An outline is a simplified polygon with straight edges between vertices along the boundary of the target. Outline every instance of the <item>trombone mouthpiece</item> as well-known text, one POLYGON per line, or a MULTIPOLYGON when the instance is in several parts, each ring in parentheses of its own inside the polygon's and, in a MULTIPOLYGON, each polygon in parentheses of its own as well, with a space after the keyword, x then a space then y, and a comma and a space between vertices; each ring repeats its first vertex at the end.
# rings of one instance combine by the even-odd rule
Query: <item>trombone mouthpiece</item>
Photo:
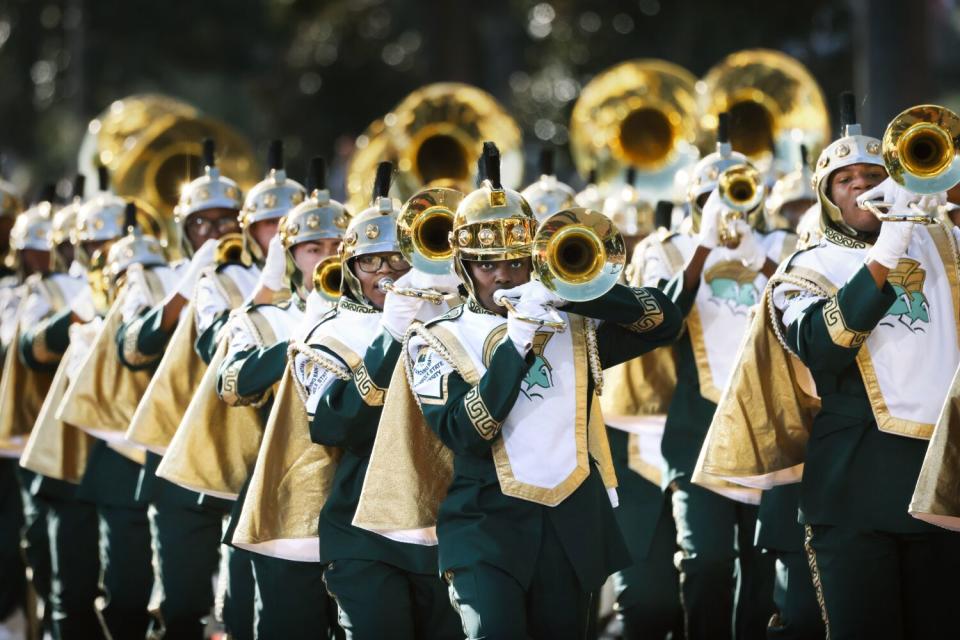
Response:
POLYGON ((377 287, 382 293, 387 293, 394 282, 393 278, 386 277, 377 282, 377 287))

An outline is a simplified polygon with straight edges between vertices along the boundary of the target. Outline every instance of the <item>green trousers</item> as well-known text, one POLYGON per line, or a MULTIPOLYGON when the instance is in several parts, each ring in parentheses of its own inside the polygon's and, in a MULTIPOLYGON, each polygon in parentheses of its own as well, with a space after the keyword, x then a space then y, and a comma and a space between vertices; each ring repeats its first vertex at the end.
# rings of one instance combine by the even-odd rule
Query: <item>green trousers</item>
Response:
MULTIPOLYGON (((16 471, 20 486, 20 493, 23 506, 23 525, 20 537, 20 545, 27 568, 31 585, 39 600, 45 603, 49 603, 51 588, 51 571, 50 546, 47 530, 47 506, 36 498, 31 490, 31 486, 37 478, 36 474, 18 466, 16 471)), ((45 605, 42 626, 45 631, 52 632, 52 607, 45 605)))
POLYGON ((97 508, 100 533, 100 561, 101 565, 100 582, 101 596, 97 602, 102 624, 112 638, 143 638, 146 634, 150 618, 148 611, 153 575, 150 530, 146 507, 130 507, 101 504, 97 508))
POLYGON ((529 588, 525 590, 517 580, 501 569, 483 563, 448 571, 447 578, 450 583, 450 599, 461 618, 464 633, 469 640, 526 638, 560 640, 584 640, 590 632, 590 613, 594 594, 583 590, 548 518, 544 518, 540 553, 529 588))
POLYGON ((672 500, 679 550, 676 557, 676 564, 680 572, 680 589, 687 640, 736 638, 742 640, 765 638, 767 626, 774 609, 773 600, 774 560, 753 546, 758 507, 740 503, 693 484, 684 476, 674 482, 672 500))
POLYGON ((223 513, 198 507, 190 507, 174 500, 168 501, 160 497, 148 509, 153 546, 154 584, 150 604, 151 611, 159 615, 150 625, 155 633, 163 632, 166 638, 203 640, 205 627, 213 610, 214 600, 213 579, 218 567, 223 513))
POLYGON ((221 548, 221 558, 218 594, 218 602, 219 616, 232 640, 251 640, 254 636, 255 584, 253 570, 252 553, 223 544, 221 548))
POLYGON ((400 640, 438 640, 463 638, 455 613, 450 605, 444 583, 439 576, 410 573, 385 563, 365 560, 338 560, 329 564, 324 573, 324 581, 337 606, 339 623, 349 640, 373 640, 379 638, 388 638, 400 640))
POLYGON ((16 459, 0 458, 0 576, 4 576, 0 581, 0 622, 6 619, 25 604, 26 584, 25 569, 20 547, 21 533, 23 525, 23 506, 16 474, 18 463, 16 459))
POLYGON ((957 607, 960 599, 960 534, 944 531, 904 534, 857 530, 845 527, 814 525, 807 528, 807 548, 814 584, 818 590, 829 637, 833 640, 863 639, 892 640, 958 637, 957 607))
POLYGON ((321 639, 342 638, 343 634, 336 622, 336 608, 328 594, 323 582, 323 564, 291 561, 253 553, 252 558, 256 586, 255 637, 259 640, 270 640, 301 636, 321 639))
POLYGON ((98 522, 94 505, 77 499, 41 498, 47 505, 47 532, 50 545, 51 575, 50 607, 53 632, 53 637, 59 640, 94 640, 105 637, 97 615, 95 604, 98 594, 99 563, 98 552, 98 522))
POLYGON ((801 551, 768 551, 775 559, 775 571, 774 600, 776 611, 770 621, 766 636, 771 640, 824 640, 825 630, 811 577, 807 555, 801 551))

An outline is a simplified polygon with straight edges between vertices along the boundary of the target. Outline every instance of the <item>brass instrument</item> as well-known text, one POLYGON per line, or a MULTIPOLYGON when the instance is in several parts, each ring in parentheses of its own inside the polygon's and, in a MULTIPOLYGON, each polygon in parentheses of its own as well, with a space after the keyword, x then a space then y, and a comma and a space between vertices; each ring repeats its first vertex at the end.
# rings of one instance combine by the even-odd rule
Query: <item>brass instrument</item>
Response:
POLYGON ((314 290, 326 300, 335 303, 341 296, 342 263, 339 255, 332 255, 325 258, 315 266, 312 277, 314 290))
POLYGON ((379 162, 389 159, 398 169, 393 186, 394 194, 404 201, 424 186, 452 187, 462 191, 470 190, 475 183, 477 174, 475 159, 479 153, 483 140, 496 140, 502 155, 502 181, 509 186, 517 186, 521 180, 523 167, 521 131, 515 121, 491 95, 473 86, 456 83, 438 83, 425 86, 410 94, 382 119, 374 122, 357 140, 357 149, 348 166, 347 176, 348 208, 355 211, 363 210, 368 204, 371 179, 379 162))
POLYGON ((109 247, 105 246, 96 250, 90 258, 86 274, 87 280, 91 290, 95 308, 99 314, 105 315, 115 299, 116 287, 106 272, 107 258, 109 247))
POLYGON ((174 236, 173 210, 177 203, 182 185, 201 174, 201 140, 206 137, 215 139, 220 153, 219 164, 224 174, 236 179, 243 190, 258 182, 259 174, 250 145, 243 137, 222 122, 204 115, 188 104, 166 96, 151 94, 138 94, 118 100, 89 123, 80 151, 78 163, 81 171, 90 180, 97 176, 97 165, 104 165, 109 169, 114 190, 119 196, 135 199, 144 211, 157 211, 165 226, 159 237, 172 251, 179 244, 168 240, 174 236))
POLYGON ((234 263, 241 263, 247 265, 249 260, 245 250, 243 236, 239 233, 234 232, 225 234, 219 238, 214 253, 214 263, 218 266, 234 263))
POLYGON ((758 171, 749 165, 741 164, 726 169, 719 175, 717 190, 719 196, 726 208, 721 214, 718 229, 718 240, 725 247, 733 249, 739 246, 741 239, 737 226, 738 221, 745 220, 748 213, 756 208, 762 203, 765 191, 761 176, 758 171))
MULTIPOLYGON (((920 196, 936 194, 950 189, 960 182, 960 117, 949 109, 935 105, 920 105, 909 108, 897 115, 886 128, 882 143, 882 156, 890 178, 908 190, 920 196)), ((858 205, 868 210, 882 221, 900 221, 929 224, 936 220, 935 214, 929 213, 912 201, 909 206, 911 213, 903 214, 890 212, 893 203, 858 200, 858 205)))
POLYGON ((763 168, 775 156, 789 172, 797 163, 800 144, 805 144, 815 158, 830 139, 829 117, 822 92, 807 68, 792 57, 777 51, 761 49, 753 49, 733 53, 709 70, 704 77, 700 94, 701 129, 705 134, 701 141, 701 149, 712 149, 719 113, 730 112, 730 139, 733 149, 743 153, 763 168))
POLYGON ((595 76, 583 89, 573 109, 570 125, 570 149, 575 166, 582 176, 594 169, 598 185, 618 179, 630 167, 636 167, 640 187, 653 201, 672 192, 674 176, 678 170, 696 161, 699 155, 696 145, 699 135, 697 108, 696 78, 686 69, 662 60, 644 59, 621 63, 595 76))
MULTIPOLYGON (((573 302, 592 300, 606 293, 618 282, 625 267, 626 255, 624 240, 616 226, 608 217, 598 212, 581 208, 571 208, 552 215, 540 224, 533 240, 532 253, 533 273, 543 285, 565 300, 573 302)), ((521 320, 562 331, 566 325, 553 309, 553 319, 535 318, 516 314, 512 301, 502 296, 497 302, 511 311, 521 320)))

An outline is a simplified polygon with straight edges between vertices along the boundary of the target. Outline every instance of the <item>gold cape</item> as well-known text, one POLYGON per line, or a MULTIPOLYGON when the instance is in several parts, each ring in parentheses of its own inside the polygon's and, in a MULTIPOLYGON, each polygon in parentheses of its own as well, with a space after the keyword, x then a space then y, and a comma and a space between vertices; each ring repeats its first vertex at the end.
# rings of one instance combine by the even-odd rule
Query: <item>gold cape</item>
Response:
POLYGON ((738 486, 765 489, 775 485, 798 481, 802 469, 807 441, 814 416, 819 409, 819 399, 813 395, 812 378, 804 365, 780 343, 772 314, 776 313, 771 298, 773 289, 779 282, 777 273, 765 289, 740 348, 730 382, 721 397, 703 445, 692 480, 706 487, 738 486))
MULTIPOLYGON (((436 542, 435 529, 439 506, 446 496, 453 474, 453 454, 427 425, 409 383, 409 341, 415 332, 440 342, 452 365, 469 385, 476 385, 480 378, 470 358, 452 335, 439 327, 428 328, 415 324, 404 339, 402 355, 393 373, 353 523, 357 526, 398 540, 430 544, 436 542)), ((594 396, 588 421, 587 443, 589 454, 595 460, 606 488, 616 488, 616 479, 599 400, 594 396)))
POLYGON ((232 541, 238 547, 273 557, 314 562, 319 561, 318 523, 320 512, 331 490, 340 450, 314 444, 310 438, 308 418, 304 404, 296 390, 297 381, 292 369, 294 360, 292 352, 288 359, 289 365, 280 382, 264 431, 263 439, 232 541))
MULTIPOLYGON (((109 310, 89 352, 81 366, 83 373, 68 388, 56 412, 57 419, 88 432, 94 431, 115 433, 117 442, 110 442, 111 447, 132 460, 142 464, 145 458, 143 450, 119 445, 136 409, 150 382, 151 372, 146 370, 136 371, 129 369, 121 363, 116 340, 116 336, 122 321, 123 289, 109 310)), ((143 273, 154 305, 164 296, 163 285, 157 276, 147 269, 143 273)))
POLYGON ((958 368, 932 436, 924 459, 913 496, 908 509, 909 513, 920 520, 954 531, 960 531, 960 368, 958 368))
POLYGON ((79 483, 85 471, 88 455, 94 439, 84 432, 58 419, 55 413, 70 383, 67 372, 71 351, 74 345, 71 344, 63 355, 20 460, 21 466, 41 475, 75 484, 79 483))
POLYGON ((162 455, 168 447, 207 368, 195 349, 195 344, 198 337, 194 304, 191 300, 173 333, 157 368, 129 424, 126 435, 128 441, 162 455))
POLYGON ((157 475, 190 490, 232 500, 237 498, 254 465, 263 435, 263 427, 257 408, 247 405, 233 407, 221 400, 216 389, 220 365, 226 357, 229 345, 227 339, 222 339, 214 356, 209 364, 157 471, 157 475))

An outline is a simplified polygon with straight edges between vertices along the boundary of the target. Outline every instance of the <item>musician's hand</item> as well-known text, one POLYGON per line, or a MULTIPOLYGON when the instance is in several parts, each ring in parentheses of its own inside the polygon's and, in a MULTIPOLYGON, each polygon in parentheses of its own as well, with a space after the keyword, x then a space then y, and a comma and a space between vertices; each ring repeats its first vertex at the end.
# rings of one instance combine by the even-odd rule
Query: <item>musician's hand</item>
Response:
POLYGON ((514 305, 516 313, 509 311, 507 317, 507 334, 520 355, 524 358, 532 347, 533 339, 536 331, 542 327, 530 321, 520 319, 518 316, 524 316, 530 318, 546 317, 546 309, 542 304, 528 300, 522 299, 514 305))
POLYGON ((496 290, 492 299, 497 300, 502 297, 506 297, 516 304, 519 301, 529 301, 542 306, 547 306, 560 307, 568 302, 536 280, 530 280, 529 282, 510 289, 496 290))
MULTIPOLYGON (((389 290, 385 296, 381 321, 381 325, 396 340, 402 340, 409 326, 413 322, 424 303, 426 299, 399 294, 389 290)), ((393 286, 398 289, 413 288, 416 270, 412 269, 395 281, 393 286)))
POLYGON ((287 262, 286 250, 278 233, 272 237, 269 243, 264 265, 259 278, 259 286, 263 287, 275 292, 281 290, 283 286, 283 278, 286 272, 287 262))
POLYGON ((726 207, 719 195, 719 192, 715 189, 709 196, 702 209, 697 240, 698 245, 713 250, 719 245, 719 237, 718 232, 721 214, 726 207))
POLYGON ((743 220, 736 221, 736 229, 740 237, 740 243, 737 248, 731 251, 731 256, 740 260, 747 269, 758 272, 762 269, 766 262, 767 258, 765 251, 758 241, 750 226, 743 220))
POLYGON ((433 290, 446 295, 456 294, 461 283, 460 279, 454 273, 448 273, 439 275, 426 273, 412 268, 409 273, 411 276, 408 286, 419 289, 426 289, 433 290))
POLYGON ((872 200, 879 200, 891 204, 889 212, 895 215, 907 215, 911 214, 910 203, 917 203, 919 207, 925 211, 932 210, 946 202, 946 193, 944 192, 922 196, 912 192, 889 177, 875 187, 868 190, 857 197, 857 203, 860 208, 865 208, 862 203, 872 200))
POLYGON ((895 269, 902 256, 906 253, 916 224, 911 222, 883 222, 878 238, 867 254, 867 262, 875 262, 889 269, 895 269))

